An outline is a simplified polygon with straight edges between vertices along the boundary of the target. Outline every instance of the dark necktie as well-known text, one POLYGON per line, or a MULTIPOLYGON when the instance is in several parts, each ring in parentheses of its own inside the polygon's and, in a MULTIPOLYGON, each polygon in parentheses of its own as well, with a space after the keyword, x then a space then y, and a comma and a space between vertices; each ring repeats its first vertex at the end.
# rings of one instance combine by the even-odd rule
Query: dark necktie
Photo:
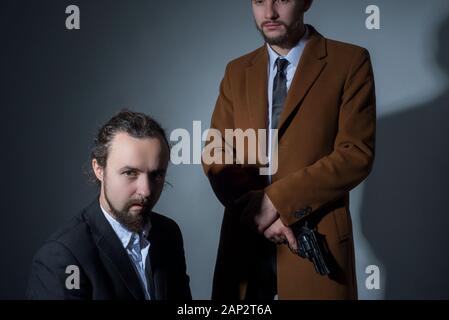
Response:
POLYGON ((286 69, 289 63, 286 59, 279 58, 275 61, 277 68, 277 73, 274 79, 273 85, 272 108, 271 129, 277 129, 279 121, 284 105, 285 99, 287 95, 287 86, 286 69))

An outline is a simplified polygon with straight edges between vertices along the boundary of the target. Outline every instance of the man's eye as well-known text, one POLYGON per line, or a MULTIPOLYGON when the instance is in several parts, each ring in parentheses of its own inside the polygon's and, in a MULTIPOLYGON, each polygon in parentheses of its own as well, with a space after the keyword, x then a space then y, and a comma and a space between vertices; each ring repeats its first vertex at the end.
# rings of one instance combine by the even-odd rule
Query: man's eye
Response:
POLYGON ((127 171, 123 172, 124 175, 128 177, 136 177, 137 175, 138 174, 134 171, 127 171))
POLYGON ((165 173, 163 172, 157 172, 159 173, 155 173, 153 176, 154 180, 159 181, 163 180, 165 176, 165 173))

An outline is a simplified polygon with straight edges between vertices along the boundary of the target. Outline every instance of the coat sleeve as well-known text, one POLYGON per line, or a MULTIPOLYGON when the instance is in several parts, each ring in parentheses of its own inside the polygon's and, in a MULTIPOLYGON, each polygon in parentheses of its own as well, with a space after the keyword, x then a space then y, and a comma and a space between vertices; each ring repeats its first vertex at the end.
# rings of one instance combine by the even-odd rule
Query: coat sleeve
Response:
POLYGON ((38 252, 35 256, 32 262, 27 291, 27 298, 35 300, 56 300, 91 299, 91 294, 90 285, 79 264, 75 258, 67 248, 61 243, 54 241, 50 241, 45 244, 38 252), (66 282, 70 284, 75 284, 70 276, 77 277, 79 274, 79 288, 67 288, 66 282), (73 266, 77 266, 80 273, 76 274, 66 267, 73 266))
POLYGON ((333 152, 309 166, 292 173, 268 186, 265 191, 279 213, 284 224, 290 225, 306 217, 326 205, 340 198, 365 179, 371 171, 374 158, 375 144, 376 108, 374 78, 369 53, 364 49, 358 49, 352 61, 344 86, 339 114, 339 125, 333 152))

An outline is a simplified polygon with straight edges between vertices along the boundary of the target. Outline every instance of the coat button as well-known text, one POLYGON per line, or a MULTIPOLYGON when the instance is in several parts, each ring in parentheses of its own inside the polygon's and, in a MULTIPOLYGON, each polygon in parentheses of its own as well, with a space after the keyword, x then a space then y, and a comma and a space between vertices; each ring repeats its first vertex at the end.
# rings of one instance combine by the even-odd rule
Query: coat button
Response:
POLYGON ((310 214, 312 212, 312 208, 309 206, 308 206, 304 208, 295 212, 294 215, 297 218, 302 218, 308 214, 310 214))
POLYGON ((306 211, 305 213, 304 209, 300 210, 299 210, 294 213, 294 216, 297 218, 301 218, 305 216, 306 215, 306 211))

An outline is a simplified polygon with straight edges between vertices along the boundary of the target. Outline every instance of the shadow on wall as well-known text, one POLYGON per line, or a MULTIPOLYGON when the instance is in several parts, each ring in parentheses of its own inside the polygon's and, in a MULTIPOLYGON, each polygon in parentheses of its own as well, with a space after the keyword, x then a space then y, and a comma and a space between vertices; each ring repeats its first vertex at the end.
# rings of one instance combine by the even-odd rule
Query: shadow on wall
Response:
MULTIPOLYGON (((447 84, 442 94, 420 105, 406 107, 405 111, 380 119, 377 126, 376 158, 373 172, 366 182, 361 211, 362 232, 384 267, 381 271, 381 276, 386 276, 385 289, 385 299, 449 299, 449 231, 449 210, 448 206, 449 192, 449 88, 447 84)), ((447 17, 439 29, 438 36, 438 49, 436 53, 436 61, 449 79, 449 44, 446 40, 449 33, 449 17, 447 17)))

